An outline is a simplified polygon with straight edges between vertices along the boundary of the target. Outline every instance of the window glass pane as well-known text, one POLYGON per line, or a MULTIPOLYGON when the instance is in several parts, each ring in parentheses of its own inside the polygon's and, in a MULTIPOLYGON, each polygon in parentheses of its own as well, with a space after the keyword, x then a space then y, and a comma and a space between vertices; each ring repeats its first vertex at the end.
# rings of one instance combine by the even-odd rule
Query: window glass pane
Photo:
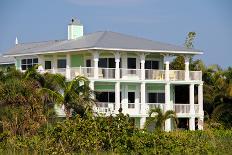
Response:
POLYGON ((115 92, 109 92, 109 102, 111 103, 115 103, 115 92))
POLYGON ((109 65, 108 63, 108 68, 115 68, 115 58, 109 58, 108 61, 109 65))
POLYGON ((128 103, 135 103, 135 92, 128 92, 128 103))
POLYGON ((152 69, 159 69, 159 62, 157 61, 152 61, 152 69))
POLYGON ((34 64, 38 64, 38 58, 34 58, 33 61, 34 64))
POLYGON ((45 61, 45 69, 51 69, 51 61, 45 61))
POLYGON ((145 69, 151 69, 151 61, 146 60, 145 63, 145 69))
POLYGON ((157 99, 158 101, 157 97, 157 93, 149 93, 148 95, 149 101, 147 102, 152 103, 157 103, 157 99))
POLYGON ((136 58, 128 58, 128 63, 127 61, 128 65, 127 63, 128 69, 136 69, 136 58))
POLYGON ((32 64, 32 59, 27 59, 27 64, 32 64))
POLYGON ((86 61, 86 67, 91 67, 91 60, 89 59, 87 60, 86 61))
POLYGON ((28 67, 26 68, 32 68, 33 65, 31 64, 26 66, 28 67))
POLYGON ((108 102, 108 92, 101 92, 97 95, 96 96, 97 101, 102 102, 108 102))
POLYGON ((21 64, 26 64, 26 59, 22 59, 21 62, 21 64))
POLYGON ((163 93, 158 93, 158 103, 165 103, 165 94, 163 93))
POLYGON ((57 68, 66 68, 66 59, 58 59, 57 62, 57 68))
POLYGON ((108 67, 107 64, 107 58, 99 58, 99 60, 98 64, 100 68, 107 68, 108 67))
POLYGON ((26 65, 21 65, 21 69, 24 70, 26 70, 26 68, 27 70, 26 65))

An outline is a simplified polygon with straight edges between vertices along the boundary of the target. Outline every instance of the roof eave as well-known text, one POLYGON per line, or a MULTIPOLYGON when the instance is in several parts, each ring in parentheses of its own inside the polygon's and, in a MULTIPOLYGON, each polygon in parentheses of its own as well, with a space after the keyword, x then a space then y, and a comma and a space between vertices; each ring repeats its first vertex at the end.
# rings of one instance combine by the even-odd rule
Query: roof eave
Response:
POLYGON ((2 56, 7 57, 12 57, 23 56, 34 55, 47 54, 60 53, 69 52, 78 51, 95 50, 99 50, 116 51, 123 51, 140 52, 151 53, 155 53, 172 54, 179 54, 196 55, 200 55, 204 53, 200 51, 176 51, 160 50, 153 50, 137 49, 131 49, 115 48, 110 48, 94 47, 90 47, 88 48, 75 49, 65 50, 47 51, 43 51, 32 53, 15 54, 5 54, 2 56))

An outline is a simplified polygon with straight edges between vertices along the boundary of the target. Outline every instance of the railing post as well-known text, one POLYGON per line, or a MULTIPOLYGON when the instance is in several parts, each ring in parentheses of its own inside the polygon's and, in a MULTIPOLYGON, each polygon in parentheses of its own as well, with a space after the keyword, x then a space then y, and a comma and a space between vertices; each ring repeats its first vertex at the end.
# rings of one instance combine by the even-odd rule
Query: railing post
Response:
POLYGON ((185 59, 185 80, 188 81, 189 79, 189 74, 190 76, 189 71, 189 56, 186 56, 185 59))
POLYGON ((98 65, 99 57, 99 53, 97 51, 93 53, 94 61, 94 78, 97 79, 98 79, 98 65))
POLYGON ((70 69, 71 62, 70 59, 70 53, 67 53, 66 56, 66 78, 69 79, 71 78, 71 75, 70 72, 71 74, 70 69))

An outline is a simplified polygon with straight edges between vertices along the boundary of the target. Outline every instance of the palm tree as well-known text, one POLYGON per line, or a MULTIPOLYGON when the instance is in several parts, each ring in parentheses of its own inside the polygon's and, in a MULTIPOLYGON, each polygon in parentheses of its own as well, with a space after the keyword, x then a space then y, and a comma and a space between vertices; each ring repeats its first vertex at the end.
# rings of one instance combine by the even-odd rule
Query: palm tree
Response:
POLYGON ((65 107, 65 111, 67 119, 68 118, 73 114, 78 114, 83 117, 83 116, 92 111, 92 107, 95 102, 93 98, 93 92, 90 88, 89 85, 89 81, 86 77, 82 76, 78 76, 71 81, 66 81, 66 79, 62 76, 58 74, 57 74, 55 75, 54 76, 54 80, 58 83, 60 84, 61 88, 60 90, 54 90, 56 91, 46 88, 41 88, 40 91, 42 94, 48 96, 48 97, 59 105, 64 105, 65 107))
POLYGON ((175 127, 178 121, 176 115, 175 111, 169 110, 165 112, 163 112, 161 108, 154 108, 156 109, 151 109, 149 113, 149 117, 146 122, 146 128, 148 128, 153 124, 155 124, 155 129, 156 131, 160 131, 164 129, 165 121, 168 119, 174 119, 174 123, 175 127))

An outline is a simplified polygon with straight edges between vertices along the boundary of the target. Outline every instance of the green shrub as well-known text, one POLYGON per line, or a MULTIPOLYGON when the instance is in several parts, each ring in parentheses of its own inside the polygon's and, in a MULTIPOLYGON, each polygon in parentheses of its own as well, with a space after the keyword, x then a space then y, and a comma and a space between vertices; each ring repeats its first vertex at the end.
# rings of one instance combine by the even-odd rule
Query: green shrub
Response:
POLYGON ((8 154, 17 152, 17 154, 40 154, 100 154, 98 153, 107 154, 151 154, 230 154, 232 151, 232 130, 216 130, 194 131, 155 132, 148 132, 144 130, 139 130, 133 127, 133 126, 130 122, 129 117, 122 114, 120 114, 115 117, 98 117, 88 116, 84 118, 78 117, 78 116, 72 119, 60 121, 54 124, 48 124, 46 128, 44 127, 35 135, 25 137, 19 136, 12 136, 7 132, 0 134, 0 154, 8 154))

